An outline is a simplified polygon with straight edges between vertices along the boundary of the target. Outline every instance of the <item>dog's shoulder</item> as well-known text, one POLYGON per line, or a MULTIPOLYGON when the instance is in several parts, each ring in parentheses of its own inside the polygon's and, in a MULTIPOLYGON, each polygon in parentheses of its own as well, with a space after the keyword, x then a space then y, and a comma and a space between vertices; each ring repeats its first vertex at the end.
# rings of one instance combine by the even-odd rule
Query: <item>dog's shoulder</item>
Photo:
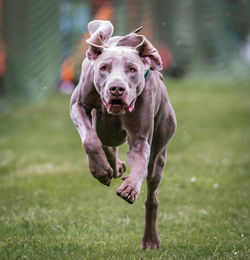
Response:
POLYGON ((94 80, 93 63, 87 58, 85 58, 82 63, 80 79, 78 84, 73 94, 71 99, 71 103, 76 102, 81 103, 88 107, 95 107, 99 102, 99 96, 94 85, 94 80))

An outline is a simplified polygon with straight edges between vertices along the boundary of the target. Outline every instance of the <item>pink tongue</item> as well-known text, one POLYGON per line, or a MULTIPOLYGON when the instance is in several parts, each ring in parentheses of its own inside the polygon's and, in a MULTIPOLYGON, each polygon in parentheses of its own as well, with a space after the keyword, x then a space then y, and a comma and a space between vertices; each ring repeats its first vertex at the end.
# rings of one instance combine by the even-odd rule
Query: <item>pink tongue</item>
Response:
POLYGON ((128 108, 129 112, 132 112, 134 109, 134 102, 132 102, 132 103, 128 108))

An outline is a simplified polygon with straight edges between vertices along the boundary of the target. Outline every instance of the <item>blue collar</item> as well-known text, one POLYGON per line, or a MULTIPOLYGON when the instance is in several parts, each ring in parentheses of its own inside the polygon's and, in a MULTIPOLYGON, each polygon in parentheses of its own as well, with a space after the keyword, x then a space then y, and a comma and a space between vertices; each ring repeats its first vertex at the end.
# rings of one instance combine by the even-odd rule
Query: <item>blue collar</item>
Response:
POLYGON ((148 69, 144 75, 145 80, 148 75, 150 71, 150 69, 148 69))

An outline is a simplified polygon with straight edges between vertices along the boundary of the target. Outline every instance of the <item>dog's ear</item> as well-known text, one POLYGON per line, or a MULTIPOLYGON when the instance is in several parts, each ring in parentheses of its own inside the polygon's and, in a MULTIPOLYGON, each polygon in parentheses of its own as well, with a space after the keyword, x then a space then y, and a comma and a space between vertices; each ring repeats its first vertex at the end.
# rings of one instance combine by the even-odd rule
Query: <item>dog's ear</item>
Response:
POLYGON ((136 33, 130 33, 118 41, 117 46, 125 46, 134 48, 138 51, 139 55, 144 63, 149 65, 151 70, 161 70, 162 68, 162 61, 160 56, 158 52, 150 42, 144 36, 135 34, 136 33))
POLYGON ((112 36, 114 28, 111 22, 103 20, 94 20, 88 24, 88 30, 90 34, 90 38, 86 41, 89 45, 89 47, 86 53, 86 55, 90 60, 94 60, 102 53, 104 46, 105 42, 112 36))
POLYGON ((134 33, 131 33, 123 37, 117 42, 117 46, 125 46, 135 48, 140 45, 142 44, 145 39, 145 37, 141 35, 138 35, 134 33))
POLYGON ((156 48, 151 44, 149 40, 147 40, 144 36, 144 41, 139 45, 136 48, 138 51, 144 63, 149 64, 151 70, 158 70, 158 71, 162 70, 162 61, 160 56, 156 48))

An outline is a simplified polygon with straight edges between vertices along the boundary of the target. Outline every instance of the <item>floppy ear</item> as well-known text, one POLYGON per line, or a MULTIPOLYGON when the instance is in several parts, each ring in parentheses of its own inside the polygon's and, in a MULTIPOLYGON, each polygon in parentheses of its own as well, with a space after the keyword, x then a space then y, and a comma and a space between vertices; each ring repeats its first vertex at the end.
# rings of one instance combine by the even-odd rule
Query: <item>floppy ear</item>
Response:
POLYGON ((112 36, 114 28, 111 22, 103 20, 94 20, 88 24, 88 30, 90 34, 90 37, 86 42, 90 45, 86 53, 86 55, 90 60, 94 60, 102 53, 104 46, 105 42, 112 36))
POLYGON ((145 38, 144 37, 144 42, 136 48, 138 51, 144 63, 149 64, 151 70, 158 70, 158 71, 162 70, 162 61, 160 56, 156 48, 145 38))
POLYGON ((149 65, 151 70, 161 70, 162 68, 162 61, 160 56, 158 52, 150 42, 142 35, 138 35, 134 33, 130 33, 118 41, 117 46, 125 46, 134 48, 138 51, 139 55, 144 63, 149 65))

